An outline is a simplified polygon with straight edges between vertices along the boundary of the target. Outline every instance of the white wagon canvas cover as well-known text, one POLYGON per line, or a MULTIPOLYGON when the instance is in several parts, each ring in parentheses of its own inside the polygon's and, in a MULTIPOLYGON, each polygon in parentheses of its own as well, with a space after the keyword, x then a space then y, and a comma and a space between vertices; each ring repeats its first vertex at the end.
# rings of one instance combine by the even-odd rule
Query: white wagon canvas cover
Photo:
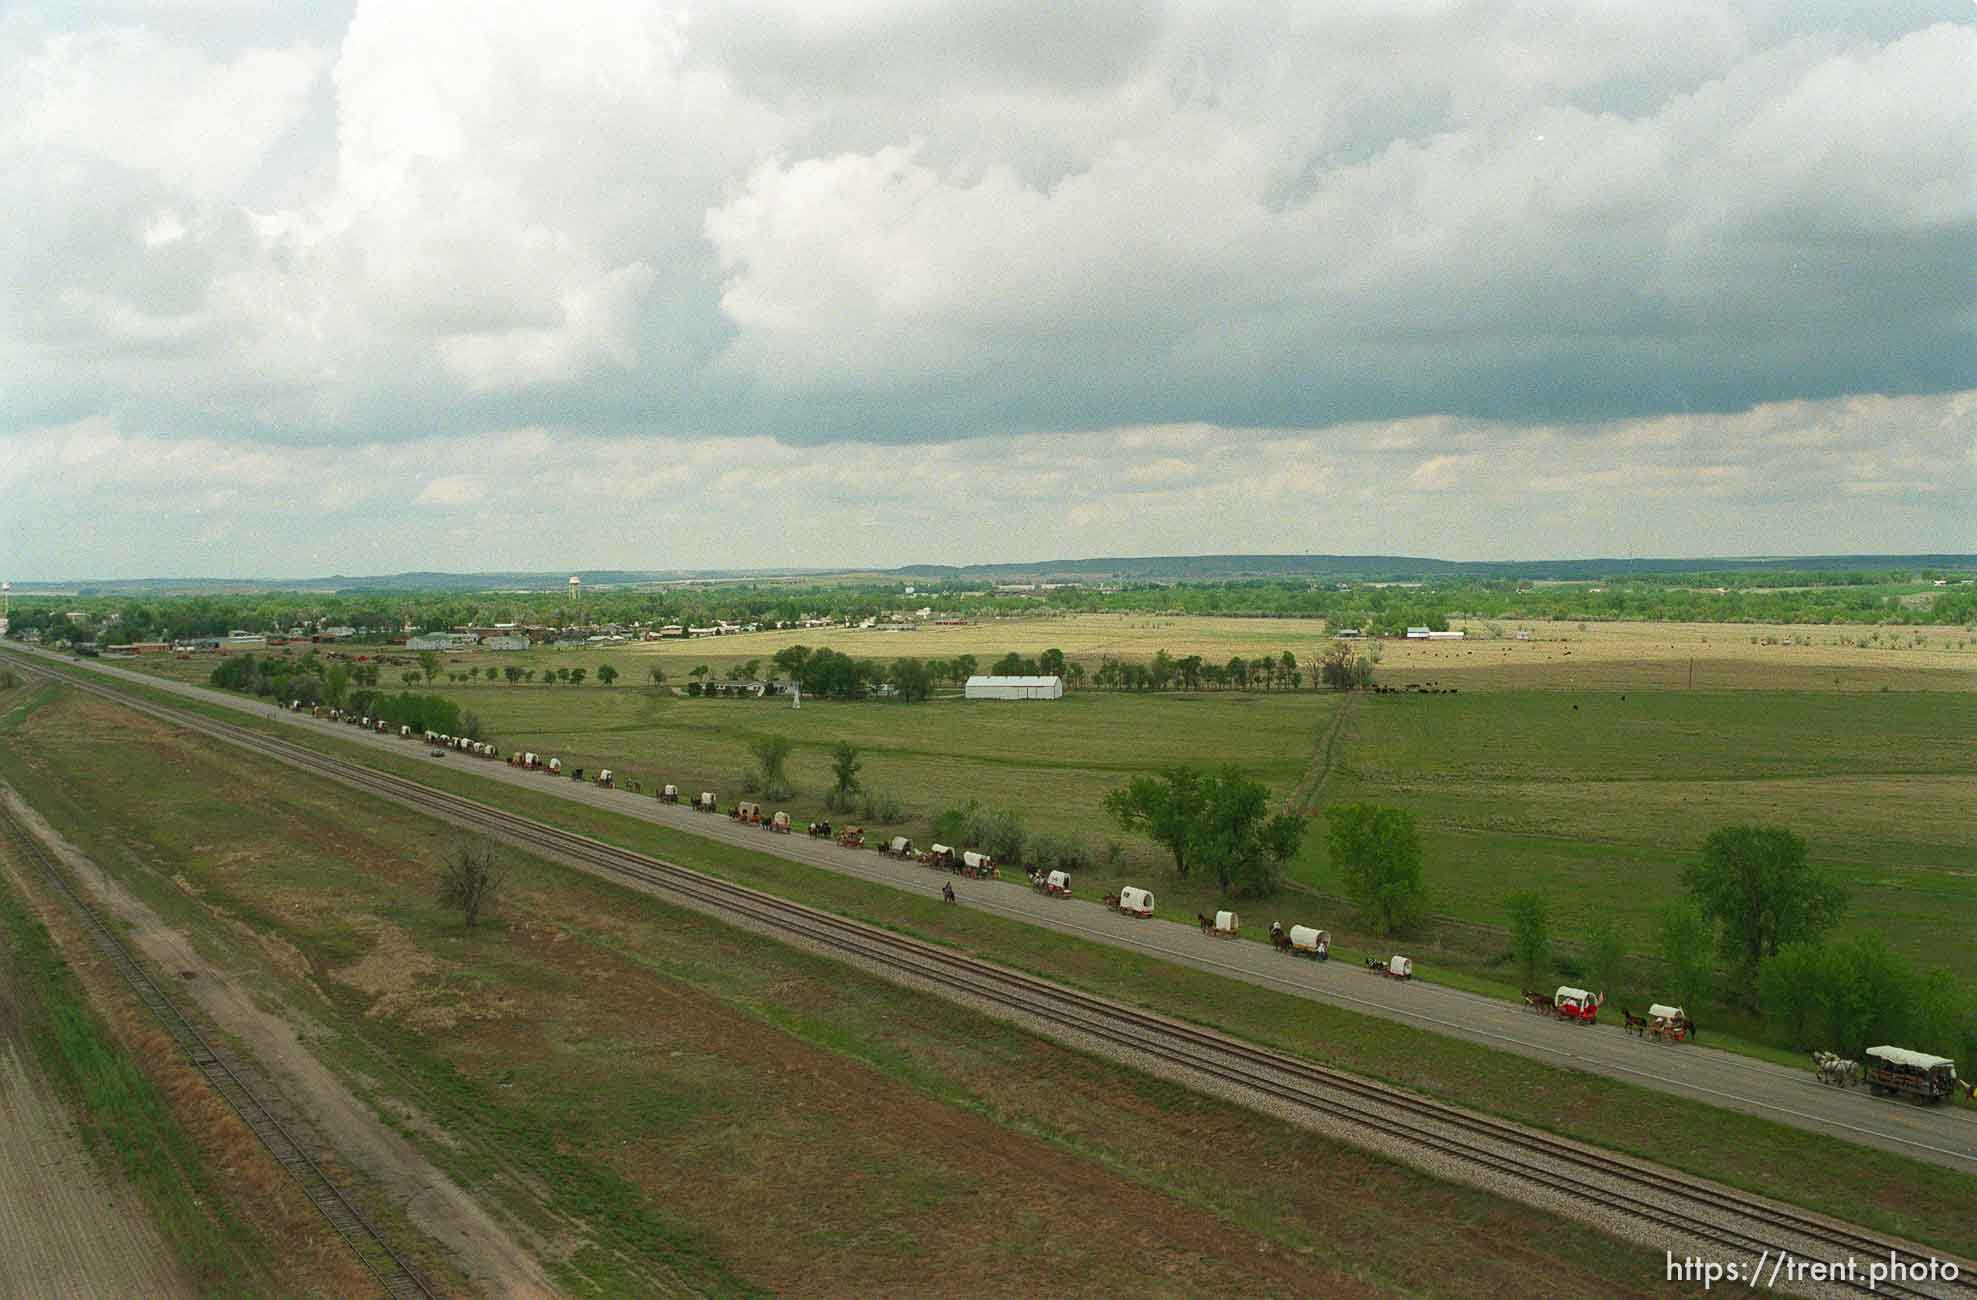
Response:
POLYGON ((1926 1072, 1943 1067, 1954 1067, 1954 1060, 1943 1058, 1888 1045, 1867 1048, 1865 1055, 1893 1064, 1906 1066, 1926 1072))
POLYGON ((1322 943, 1328 944, 1328 935, 1325 931, 1301 925, 1293 925, 1289 931, 1290 942, 1296 947, 1304 949, 1315 949, 1322 943))
POLYGON ((1141 888, 1128 886, 1121 889, 1119 899, 1119 906, 1122 911, 1149 913, 1154 909, 1154 897, 1151 891, 1141 888))
POLYGON ((1390 960, 1388 967, 1390 974, 1397 976, 1408 977, 1412 975, 1413 965, 1411 959, 1400 955, 1395 955, 1390 960))
POLYGON ((1649 1009, 1650 1017, 1666 1020, 1685 1020, 1686 1016, 1682 1008, 1669 1006, 1661 1004, 1652 1004, 1649 1009))
POLYGON ((978 869, 988 866, 990 859, 987 855, 971 850, 962 853, 963 864, 972 869, 978 869))
POLYGON ((1215 916, 1215 929, 1226 932, 1232 932, 1237 929, 1239 924, 1237 914, 1231 911, 1218 911, 1215 916))

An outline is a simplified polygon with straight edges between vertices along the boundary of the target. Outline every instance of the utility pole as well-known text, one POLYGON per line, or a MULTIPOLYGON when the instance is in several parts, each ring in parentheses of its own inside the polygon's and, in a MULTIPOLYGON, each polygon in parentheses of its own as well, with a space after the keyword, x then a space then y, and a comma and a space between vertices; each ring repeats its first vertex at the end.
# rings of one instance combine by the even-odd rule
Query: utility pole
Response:
POLYGON ((1693 689, 1694 673, 1694 667, 1695 661, 1693 655, 1689 662, 1688 688, 1693 689))

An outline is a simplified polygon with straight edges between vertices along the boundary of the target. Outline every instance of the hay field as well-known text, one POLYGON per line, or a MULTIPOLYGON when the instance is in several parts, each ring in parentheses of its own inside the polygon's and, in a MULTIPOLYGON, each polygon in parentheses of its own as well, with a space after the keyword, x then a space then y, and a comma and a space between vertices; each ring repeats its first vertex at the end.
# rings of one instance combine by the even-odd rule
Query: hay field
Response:
MULTIPOLYGON (((1977 690, 1977 634, 1960 629, 1718 624, 1512 622, 1457 621, 1471 636, 1461 642, 1381 640, 1379 680, 1392 684, 1433 681, 1472 690, 1683 689, 1699 690, 1977 690), (1504 629, 1501 640, 1487 634, 1491 625, 1504 629), (1515 639, 1519 629, 1530 631, 1530 641, 1515 639)), ((655 665, 680 684, 701 663, 718 676, 752 659, 766 662, 779 650, 799 643, 883 662, 903 656, 932 660, 974 654, 980 670, 1011 650, 1031 657, 1053 647, 1093 669, 1105 655, 1144 662, 1163 649, 1177 657, 1195 653, 1214 663, 1291 652, 1307 666, 1332 640, 1324 620, 1094 614, 996 620, 903 632, 832 628, 508 654, 475 653, 451 657, 450 667, 517 665, 524 668, 613 665, 627 681, 644 682, 655 665)))

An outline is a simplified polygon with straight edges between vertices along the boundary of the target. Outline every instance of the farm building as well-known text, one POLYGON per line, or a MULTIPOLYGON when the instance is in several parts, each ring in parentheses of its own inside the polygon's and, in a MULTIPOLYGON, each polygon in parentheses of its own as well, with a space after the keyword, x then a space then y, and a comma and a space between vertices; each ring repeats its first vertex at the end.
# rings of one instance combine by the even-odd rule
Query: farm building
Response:
POLYGON ((492 651, 524 651, 531 648, 533 642, 525 635, 498 635, 482 638, 481 649, 492 651))
POLYGON ((1030 699, 1057 699, 1063 696, 1063 680, 1056 676, 1003 676, 978 675, 969 677, 964 688, 965 699, 994 699, 1007 700, 1030 699))

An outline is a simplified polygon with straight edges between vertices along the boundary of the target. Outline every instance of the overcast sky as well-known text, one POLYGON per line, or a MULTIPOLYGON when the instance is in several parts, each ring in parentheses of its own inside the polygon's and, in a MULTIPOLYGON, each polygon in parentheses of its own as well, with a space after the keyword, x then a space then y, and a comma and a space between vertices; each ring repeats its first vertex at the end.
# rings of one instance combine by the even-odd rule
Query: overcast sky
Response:
POLYGON ((1977 4, 1956 3, 1597 3, 1021 3, 859 0, 673 5, 594 0, 264 4, 235 0, 13 1, 0 19, 0 575, 16 579, 448 570, 902 564, 1213 551, 1410 553, 1454 558, 1977 550, 1977 4))

